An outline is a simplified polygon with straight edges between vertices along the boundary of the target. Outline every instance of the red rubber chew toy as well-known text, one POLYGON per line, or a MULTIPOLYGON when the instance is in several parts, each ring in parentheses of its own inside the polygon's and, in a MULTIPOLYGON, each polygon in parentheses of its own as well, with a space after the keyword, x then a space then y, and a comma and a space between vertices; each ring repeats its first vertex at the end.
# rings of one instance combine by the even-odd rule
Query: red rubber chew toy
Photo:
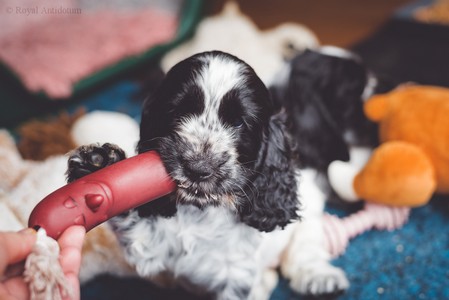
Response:
POLYGON ((175 184, 166 172, 165 168, 158 154, 154 150, 124 160, 85 176, 53 192, 46 197, 35 207, 30 216, 28 225, 33 228, 40 227, 45 229, 48 236, 57 239, 63 231, 72 225, 83 225, 87 231, 115 216, 172 192, 175 188, 175 184))

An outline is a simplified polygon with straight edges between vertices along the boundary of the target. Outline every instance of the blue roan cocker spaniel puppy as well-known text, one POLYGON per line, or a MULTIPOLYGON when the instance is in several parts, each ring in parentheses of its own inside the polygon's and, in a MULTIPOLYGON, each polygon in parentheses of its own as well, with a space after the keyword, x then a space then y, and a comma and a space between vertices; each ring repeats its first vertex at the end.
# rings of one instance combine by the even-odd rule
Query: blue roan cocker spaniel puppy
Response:
MULTIPOLYGON (((126 258, 141 276, 163 284, 175 283, 195 292, 217 299, 267 299, 277 282, 275 269, 279 266, 283 275, 290 280, 292 288, 301 293, 316 295, 335 292, 349 287, 344 271, 329 264, 330 256, 324 246, 324 236, 321 218, 327 193, 325 186, 327 165, 335 159, 348 160, 351 146, 367 144, 361 138, 370 126, 363 117, 362 100, 373 92, 373 79, 356 56, 334 48, 323 48, 317 51, 306 51, 288 64, 280 82, 272 86, 271 94, 249 65, 233 56, 218 51, 201 53, 180 62, 169 71, 160 85, 144 103, 138 147, 138 153, 155 150, 160 154, 167 170, 177 185, 176 192, 114 218, 110 221, 122 245, 126 258)), ((68 180, 71 181, 125 157, 122 150, 111 144, 84 146, 73 152, 69 160, 68 180)))
MULTIPOLYGON (((217 299, 267 299, 272 287, 264 281, 267 277, 264 271, 278 262, 283 248, 287 245, 292 226, 299 220, 298 167, 292 155, 291 140, 285 125, 285 111, 273 102, 267 89, 249 65, 235 57, 221 52, 205 52, 191 57, 179 63, 170 70, 159 87, 144 103, 138 147, 138 153, 155 150, 160 154, 167 170, 178 186, 175 192, 115 218, 111 222, 123 247, 126 259, 135 267, 139 275, 156 280, 170 278, 183 286, 200 293, 208 294, 217 299)), ((73 153, 69 160, 68 180, 72 181, 99 168, 124 158, 123 152, 112 144, 83 146, 73 153)))

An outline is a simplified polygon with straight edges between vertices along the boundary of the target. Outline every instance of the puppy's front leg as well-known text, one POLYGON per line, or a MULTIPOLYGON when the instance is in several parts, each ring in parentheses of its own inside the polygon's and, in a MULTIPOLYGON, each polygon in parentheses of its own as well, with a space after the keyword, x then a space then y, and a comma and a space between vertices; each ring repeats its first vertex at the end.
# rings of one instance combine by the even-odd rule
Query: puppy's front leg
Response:
POLYGON ((251 290, 250 294, 248 298, 250 300, 268 300, 278 283, 279 277, 278 273, 275 269, 271 268, 267 268, 261 271, 256 277, 255 283, 251 290))
POLYGON ((104 145, 94 144, 81 146, 70 153, 68 164, 68 168, 66 173, 68 182, 71 182, 105 167, 122 160, 126 158, 125 152, 116 145, 108 143, 102 144, 104 145))
POLYGON ((335 293, 339 292, 348 288, 349 283, 344 273, 341 269, 330 264, 331 257, 324 244, 324 234, 322 220, 324 207, 326 196, 316 184, 316 172, 311 170, 302 170, 302 181, 299 188, 300 196, 302 200, 302 221, 297 223, 291 241, 287 248, 281 263, 281 270, 283 275, 290 280, 290 287, 294 290, 302 294, 310 294, 315 295, 335 293))

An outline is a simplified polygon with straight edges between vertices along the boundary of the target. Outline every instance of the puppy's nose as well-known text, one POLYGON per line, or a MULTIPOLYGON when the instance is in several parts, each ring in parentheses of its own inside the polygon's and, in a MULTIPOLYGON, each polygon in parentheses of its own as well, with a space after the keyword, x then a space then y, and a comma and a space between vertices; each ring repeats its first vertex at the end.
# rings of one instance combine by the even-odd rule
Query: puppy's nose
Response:
POLYGON ((212 176, 214 172, 214 170, 212 166, 206 162, 202 161, 190 161, 186 163, 185 163, 184 167, 185 175, 189 177, 192 181, 202 181, 206 180, 212 176))

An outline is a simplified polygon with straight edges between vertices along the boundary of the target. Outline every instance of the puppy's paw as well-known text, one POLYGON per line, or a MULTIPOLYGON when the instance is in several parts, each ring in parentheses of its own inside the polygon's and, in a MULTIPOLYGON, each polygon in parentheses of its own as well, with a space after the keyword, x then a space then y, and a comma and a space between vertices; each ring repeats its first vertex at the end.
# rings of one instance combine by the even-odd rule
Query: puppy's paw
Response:
POLYGON ((298 270, 291 279, 290 283, 290 287, 297 292, 301 294, 312 295, 317 296, 327 294, 336 294, 346 290, 349 286, 349 282, 345 274, 341 269, 331 265, 325 262, 309 265, 298 270))
POLYGON ((126 156, 123 150, 114 144, 105 143, 101 146, 97 144, 86 145, 78 148, 71 153, 68 162, 68 169, 66 173, 68 182, 71 182, 82 177, 126 158, 126 156))
POLYGON ((270 299, 270 297, 278 282, 279 276, 276 270, 272 269, 267 269, 262 272, 260 279, 256 281, 256 284, 252 288, 250 294, 248 298, 250 300, 266 300, 270 299))

